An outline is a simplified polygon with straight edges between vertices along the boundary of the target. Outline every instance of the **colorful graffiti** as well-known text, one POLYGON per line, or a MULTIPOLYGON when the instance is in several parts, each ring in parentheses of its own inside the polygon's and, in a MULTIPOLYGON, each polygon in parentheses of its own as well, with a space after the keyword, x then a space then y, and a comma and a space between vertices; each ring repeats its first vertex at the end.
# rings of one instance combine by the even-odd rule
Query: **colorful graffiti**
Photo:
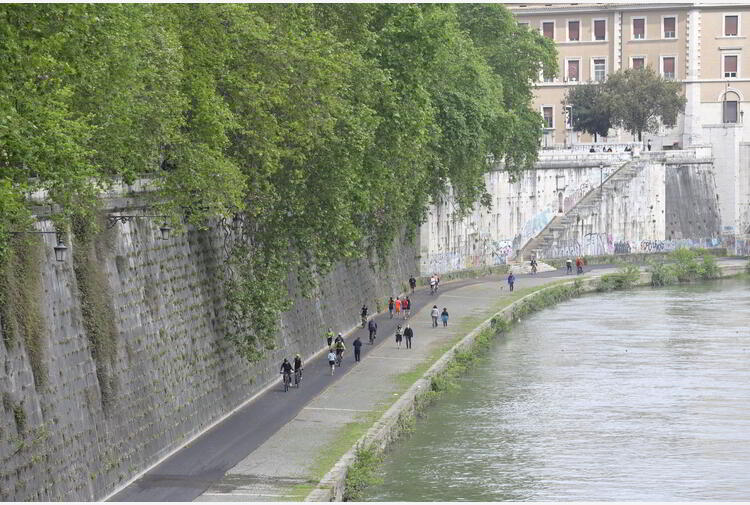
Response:
POLYGON ((543 257, 558 258, 583 255, 590 256, 613 254, 648 253, 669 252, 679 248, 707 248, 726 247, 730 250, 734 249, 737 255, 748 254, 750 246, 750 241, 735 241, 732 236, 731 245, 719 238, 664 240, 643 240, 639 242, 629 241, 614 241, 610 234, 588 234, 580 241, 576 239, 563 240, 543 251, 543 257), (742 248, 745 252, 738 252, 742 248), (743 242, 740 248, 739 242, 743 242))

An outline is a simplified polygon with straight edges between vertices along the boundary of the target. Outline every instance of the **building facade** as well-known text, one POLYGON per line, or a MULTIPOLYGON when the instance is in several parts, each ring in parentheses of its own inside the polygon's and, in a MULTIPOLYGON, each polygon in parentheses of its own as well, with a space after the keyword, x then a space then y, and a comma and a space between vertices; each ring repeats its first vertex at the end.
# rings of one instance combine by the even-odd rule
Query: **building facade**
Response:
MULTIPOLYGON (((657 148, 676 148, 710 142, 713 133, 704 131, 707 126, 726 125, 740 129, 733 135, 750 142, 750 131, 744 127, 744 112, 750 97, 750 5, 737 3, 715 4, 690 3, 609 4, 508 4, 519 23, 539 32, 555 41, 559 54, 558 76, 552 80, 540 79, 536 86, 536 105, 545 122, 545 145, 551 147, 568 146, 592 141, 589 136, 572 130, 567 112, 562 102, 568 89, 580 83, 601 81, 610 73, 625 68, 651 67, 666 78, 680 81, 688 101, 685 112, 674 129, 663 130, 651 138, 657 148)), ((612 131, 610 139, 619 142, 633 140, 626 132, 612 131)))
MULTIPOLYGON (((535 106, 544 120, 543 148, 587 150, 593 139, 587 134, 573 131, 563 100, 568 90, 581 83, 602 81, 610 73, 622 69, 649 66, 666 78, 680 82, 687 101, 684 113, 680 115, 674 128, 661 128, 657 134, 646 133, 643 140, 655 150, 680 149, 706 145, 712 147, 718 201, 721 212, 722 233, 727 240, 750 240, 750 131, 744 120, 750 98, 750 1, 721 3, 695 2, 673 3, 506 4, 515 15, 519 23, 554 40, 558 50, 558 76, 552 79, 541 78, 535 87, 535 106)), ((605 143, 620 143, 634 140, 630 133, 614 128, 606 139, 596 139, 605 143)))

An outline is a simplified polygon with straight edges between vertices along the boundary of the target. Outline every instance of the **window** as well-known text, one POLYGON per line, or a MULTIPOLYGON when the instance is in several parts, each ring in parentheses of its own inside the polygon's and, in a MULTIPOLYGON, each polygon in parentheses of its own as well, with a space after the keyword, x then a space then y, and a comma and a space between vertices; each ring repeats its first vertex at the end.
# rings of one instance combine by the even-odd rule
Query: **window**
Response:
POLYGON ((553 113, 553 106, 543 106, 542 109, 544 125, 544 128, 550 129, 554 128, 553 113))
POLYGON ((572 106, 565 106, 564 115, 565 113, 565 125, 566 129, 572 129, 572 106))
POLYGON ((528 28, 529 24, 528 22, 518 22, 518 25, 521 26, 528 28))
POLYGON ((675 57, 662 57, 662 73, 665 79, 675 79, 675 57))
MULTIPOLYGON (((723 103, 723 123, 738 123, 738 101, 729 99, 731 94, 728 93, 725 97, 725 101, 723 103)), ((735 98, 732 95, 731 98, 735 98)))
POLYGON ((737 73, 738 55, 723 55, 723 65, 724 69, 723 74, 725 78, 737 78, 737 73))
POLYGON ((645 39, 645 18, 633 18, 632 21, 633 39, 645 39))
POLYGON ((676 17, 663 17, 663 38, 670 39, 676 38, 676 17))
POLYGON ((567 66, 566 70, 567 75, 567 79, 572 82, 576 82, 580 80, 580 60, 576 59, 567 60, 567 66))
POLYGON ((631 68, 636 69, 643 69, 645 66, 645 58, 643 57, 632 57, 631 60, 631 68))
POLYGON ((594 40, 601 41, 606 40, 606 19, 599 19, 594 21, 594 30, 593 28, 594 36, 594 40))
POLYGON ((606 76, 606 60, 603 58, 594 58, 593 61, 593 71, 594 81, 599 82, 603 81, 606 76))
POLYGON ((551 22, 543 22, 542 24, 542 28, 543 36, 554 40, 554 38, 555 26, 553 21, 549 21, 551 22))
POLYGON ((739 30, 739 15, 724 15, 724 36, 738 36, 739 30))
POLYGON ((568 41, 580 41, 580 21, 568 21, 568 41))

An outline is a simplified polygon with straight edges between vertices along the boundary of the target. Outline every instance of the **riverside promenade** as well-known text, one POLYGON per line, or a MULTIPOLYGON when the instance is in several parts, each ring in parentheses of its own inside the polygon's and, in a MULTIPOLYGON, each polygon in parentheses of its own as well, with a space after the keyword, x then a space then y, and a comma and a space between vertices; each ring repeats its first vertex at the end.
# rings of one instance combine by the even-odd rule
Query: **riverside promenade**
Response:
MULTIPOLYGON (((397 348, 394 339, 395 324, 404 324, 403 320, 389 319, 387 313, 378 315, 378 336, 375 347, 368 344, 366 330, 356 328, 346 335, 347 352, 342 368, 332 377, 322 352, 306 361, 303 387, 284 393, 279 381, 225 419, 110 498, 119 501, 292 501, 317 498, 313 492, 321 480, 366 431, 454 344, 495 313, 538 288, 577 277, 558 270, 535 275, 517 275, 516 290, 511 294, 503 276, 455 281, 442 285, 439 295, 430 295, 426 288, 418 289, 414 298, 419 308, 408 321, 415 333, 412 349, 397 348), (433 305, 448 308, 450 319, 447 327, 431 328, 430 311, 433 305), (351 344, 357 334, 364 344, 361 364, 355 364, 351 344)), ((746 260, 720 260, 720 266, 736 272, 744 268, 746 260)), ((616 271, 612 266, 598 266, 586 271, 585 279, 616 271)))
MULTIPOLYGON (((206 490, 196 501, 285 501, 304 500, 331 468, 384 413, 446 350, 503 307, 541 286, 576 277, 558 270, 541 274, 517 276, 514 293, 510 293, 505 277, 489 277, 459 288, 442 291, 429 299, 428 303, 408 320, 415 333, 412 349, 397 348, 393 331, 379 331, 376 346, 356 365, 347 370, 345 378, 332 384, 303 408, 293 419, 206 490), (433 305, 448 309, 450 316, 448 326, 433 328, 430 312, 433 305)), ((615 271, 615 267, 602 267, 584 276, 599 275, 615 271)), ((349 350, 344 360, 353 364, 353 354, 349 350)), ((362 336, 363 348, 370 348, 366 338, 362 336)), ((350 350, 353 337, 349 337, 345 342, 350 350)), ((297 391, 291 389, 288 394, 292 400, 297 391)), ((326 369, 315 373, 331 373, 326 369)))

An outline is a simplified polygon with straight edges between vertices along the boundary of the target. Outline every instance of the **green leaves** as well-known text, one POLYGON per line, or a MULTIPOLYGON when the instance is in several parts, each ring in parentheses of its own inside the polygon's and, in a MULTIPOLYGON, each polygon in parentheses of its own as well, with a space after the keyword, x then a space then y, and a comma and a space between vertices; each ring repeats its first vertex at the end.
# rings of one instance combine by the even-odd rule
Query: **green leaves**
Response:
POLYGON ((233 239, 226 267, 231 334, 242 354, 252 359, 273 345, 279 313, 289 300, 284 286, 290 273, 306 286, 339 261, 386 255, 398 233, 414 231, 423 219, 427 203, 452 190, 462 211, 481 201, 487 204, 483 178, 494 162, 504 160, 512 173, 532 166, 541 134, 540 116, 531 109, 532 85, 540 71, 554 68, 555 47, 544 38, 517 25, 512 15, 501 5, 365 4, 76 4, 37 5, 0 5, 0 197, 0 223, 21 214, 23 192, 45 187, 62 210, 57 223, 72 215, 93 215, 98 188, 118 179, 151 178, 160 211, 199 228, 238 215, 245 223, 233 239))

